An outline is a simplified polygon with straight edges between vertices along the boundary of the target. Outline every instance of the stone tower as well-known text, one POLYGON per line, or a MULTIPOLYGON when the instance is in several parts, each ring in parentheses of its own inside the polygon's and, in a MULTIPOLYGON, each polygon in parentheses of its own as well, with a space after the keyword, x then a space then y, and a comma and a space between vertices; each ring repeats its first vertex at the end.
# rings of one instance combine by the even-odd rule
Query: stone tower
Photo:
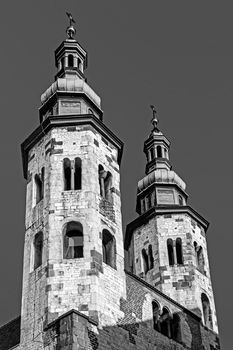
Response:
POLYGON ((103 123, 103 114, 99 97, 86 82, 87 53, 74 38, 75 32, 72 15, 68 14, 70 22, 67 32, 67 38, 55 51, 56 74, 54 83, 42 94, 39 112, 40 124, 22 144, 24 175, 27 181, 23 283, 21 316, 0 328, 0 350, 65 350, 69 349, 90 350, 186 350, 220 350, 215 309, 208 262, 206 239, 208 222, 188 205, 184 182, 172 169, 169 157, 170 142, 159 129, 156 111, 153 106, 152 130, 143 147, 147 160, 145 177, 138 183, 137 206, 138 218, 127 226, 124 244, 126 251, 124 255, 120 195, 120 166, 123 144, 103 123), (128 267, 124 270, 124 256, 128 267))
POLYGON ((122 315, 120 308, 120 299, 126 297, 120 190, 120 178, 119 169, 123 146, 122 142, 104 124, 100 98, 86 82, 85 73, 87 66, 87 53, 74 38, 75 30, 71 19, 70 25, 67 29, 67 39, 55 50, 55 60, 57 71, 54 82, 41 96, 42 105, 39 110, 40 125, 22 144, 24 175, 27 181, 24 258, 21 327, 21 340, 20 345, 22 349, 46 349, 44 335, 46 326, 74 308, 102 326, 115 324, 122 315))
POLYGON ((204 218, 191 207, 187 205, 187 199, 186 186, 183 180, 173 171, 169 158, 169 152, 170 142, 157 127, 158 121, 155 109, 152 105, 153 113, 153 129, 144 144, 144 150, 147 160, 145 177, 138 182, 136 211, 140 216, 126 227, 125 248, 128 252, 128 264, 131 271, 162 292, 188 309, 202 317, 202 322, 209 328, 218 331, 214 300, 209 267, 206 238, 208 223, 204 218))

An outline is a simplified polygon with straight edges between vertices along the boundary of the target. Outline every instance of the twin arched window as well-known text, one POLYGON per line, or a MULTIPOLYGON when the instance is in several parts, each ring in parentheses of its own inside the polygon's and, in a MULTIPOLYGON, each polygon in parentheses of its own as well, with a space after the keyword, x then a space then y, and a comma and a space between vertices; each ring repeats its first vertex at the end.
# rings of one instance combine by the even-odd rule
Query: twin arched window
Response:
POLYGON ((182 342, 181 331, 181 327, 179 314, 175 313, 172 316, 167 308, 168 307, 163 307, 162 312, 160 312, 160 308, 158 302, 156 301, 152 301, 153 323, 153 328, 157 331, 170 338, 178 342, 182 342))
POLYGON ((181 265, 183 264, 183 255, 182 246, 182 242, 181 238, 177 238, 174 242, 171 238, 167 240, 167 245, 168 257, 169 265, 172 266, 176 264, 181 265))
MULTIPOLYGON (((84 256, 83 251, 84 246, 83 241, 83 227, 81 223, 73 221, 66 223, 64 228, 63 235, 63 258, 68 259, 82 258, 84 256)), ((104 229, 102 232, 102 244, 103 262, 112 267, 116 269, 116 245, 115 238, 108 230, 104 229)))
POLYGON ((64 237, 63 238, 63 258, 67 259, 82 258, 83 256, 83 228, 81 223, 72 221, 65 225, 63 233, 64 237))
MULTIPOLYGON (((163 153, 162 148, 160 145, 156 147, 156 153, 157 153, 155 156, 155 148, 152 147, 149 151, 150 153, 150 155, 148 153, 148 157, 150 156, 150 160, 152 160, 156 157, 157 158, 163 158, 163 153)), ((167 151, 164 147, 164 151, 166 154, 166 158, 167 156, 167 151)))
MULTIPOLYGON (((74 56, 71 54, 69 54, 67 58, 68 67, 70 68, 74 67, 74 56)), ((80 58, 77 58, 77 66, 80 71, 84 70, 83 69, 83 65, 82 62, 80 58)), ((63 60, 62 65, 64 68, 64 62, 63 60)))
POLYGON ((80 190, 82 186, 82 163, 81 159, 77 157, 74 161, 72 161, 68 158, 63 159, 63 163, 64 181, 64 189, 65 191, 72 190, 80 190))

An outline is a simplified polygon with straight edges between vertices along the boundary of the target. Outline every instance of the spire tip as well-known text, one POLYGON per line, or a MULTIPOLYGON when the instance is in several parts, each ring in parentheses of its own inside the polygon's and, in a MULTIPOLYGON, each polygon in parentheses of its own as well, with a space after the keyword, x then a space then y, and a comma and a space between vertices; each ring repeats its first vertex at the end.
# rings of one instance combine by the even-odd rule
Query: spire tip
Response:
POLYGON ((156 128, 158 123, 158 119, 156 115, 157 115, 157 113, 156 109, 154 105, 150 105, 150 107, 152 110, 153 116, 151 120, 152 126, 153 124, 153 129, 154 129, 156 128))
POLYGON ((66 12, 67 17, 68 15, 69 21, 69 25, 66 30, 66 31, 68 38, 69 39, 73 39, 73 37, 76 33, 76 29, 74 28, 73 24, 76 23, 74 19, 73 18, 72 14, 68 12, 66 12))

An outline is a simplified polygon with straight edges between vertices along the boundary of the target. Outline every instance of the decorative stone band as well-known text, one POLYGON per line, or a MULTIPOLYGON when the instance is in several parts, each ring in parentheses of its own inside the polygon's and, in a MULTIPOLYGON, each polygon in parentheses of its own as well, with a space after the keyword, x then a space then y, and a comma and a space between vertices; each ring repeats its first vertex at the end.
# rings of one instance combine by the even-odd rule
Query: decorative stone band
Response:
POLYGON ((165 169, 159 169, 150 173, 141 180, 138 183, 138 193, 142 192, 143 190, 147 188, 151 185, 156 183, 163 184, 161 183, 167 184, 167 183, 171 184, 175 184, 183 191, 185 191, 186 187, 185 183, 174 171, 165 169))
POLYGON ((93 102, 99 108, 101 108, 101 99, 84 80, 77 78, 72 79, 68 78, 58 78, 41 96, 41 103, 43 104, 52 96, 57 92, 64 92, 73 93, 77 92, 79 93, 81 92, 86 94, 93 102))

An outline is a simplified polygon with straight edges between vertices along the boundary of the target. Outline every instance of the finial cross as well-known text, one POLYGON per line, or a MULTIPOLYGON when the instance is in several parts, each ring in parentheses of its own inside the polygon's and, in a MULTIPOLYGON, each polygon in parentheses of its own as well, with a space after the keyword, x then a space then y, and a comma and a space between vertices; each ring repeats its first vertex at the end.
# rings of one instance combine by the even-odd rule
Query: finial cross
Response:
POLYGON ((72 14, 68 12, 66 12, 66 13, 68 17, 70 22, 70 26, 72 26, 73 23, 76 23, 74 19, 73 18, 72 14))
POLYGON ((69 39, 73 40, 73 36, 76 34, 76 30, 73 25, 73 23, 76 23, 74 19, 73 18, 72 14, 68 12, 66 12, 67 15, 69 19, 69 23, 70 21, 68 28, 67 26, 66 32, 68 36, 68 40, 69 39))
POLYGON ((156 109, 154 105, 150 105, 150 107, 152 110, 153 116, 151 122, 154 128, 156 127, 158 123, 158 119, 156 115, 157 115, 157 113, 156 109))

